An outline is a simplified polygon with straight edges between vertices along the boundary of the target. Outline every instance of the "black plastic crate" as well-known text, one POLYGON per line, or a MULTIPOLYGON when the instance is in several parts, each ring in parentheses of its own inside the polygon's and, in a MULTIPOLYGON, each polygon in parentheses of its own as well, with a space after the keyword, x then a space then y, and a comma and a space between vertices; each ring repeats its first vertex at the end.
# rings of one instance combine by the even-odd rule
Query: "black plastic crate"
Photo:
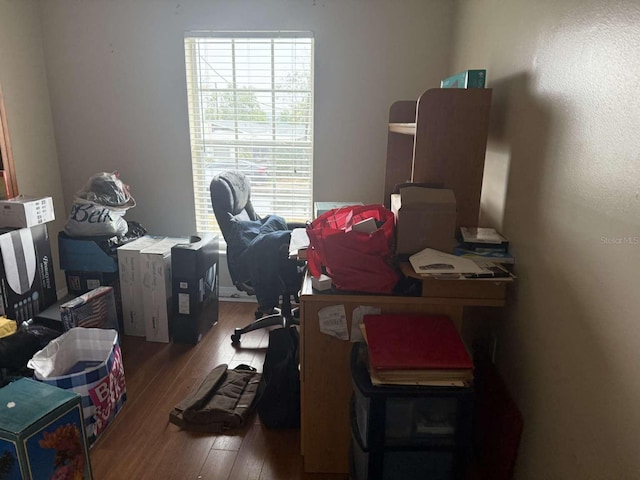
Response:
POLYGON ((351 369, 354 392, 353 410, 358 436, 364 448, 400 447, 404 446, 445 447, 467 451, 471 449, 472 437, 474 391, 472 387, 412 386, 375 386, 371 384, 366 364, 366 344, 354 344, 351 356, 351 369))
POLYGON ((457 460, 455 450, 442 448, 423 449, 415 448, 388 448, 381 451, 367 450, 361 444, 353 431, 350 450, 351 479, 356 480, 450 480, 456 478, 457 472, 456 464, 457 460))

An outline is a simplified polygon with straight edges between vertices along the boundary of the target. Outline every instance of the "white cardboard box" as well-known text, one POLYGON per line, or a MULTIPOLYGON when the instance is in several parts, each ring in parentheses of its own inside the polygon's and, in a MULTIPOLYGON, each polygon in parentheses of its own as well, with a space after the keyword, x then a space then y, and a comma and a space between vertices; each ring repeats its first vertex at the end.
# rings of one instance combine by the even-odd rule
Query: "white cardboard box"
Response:
POLYGON ((141 284, 145 328, 147 341, 167 343, 170 341, 169 320, 171 316, 172 291, 171 260, 171 250, 176 244, 189 243, 189 238, 167 237, 140 252, 141 284))
POLYGON ((141 250, 151 246, 165 237, 143 236, 118 248, 117 252, 121 294, 124 334, 134 336, 145 336, 146 332, 144 318, 144 307, 142 299, 142 289, 140 257, 141 250))
POLYGON ((52 197, 32 197, 20 195, 20 196, 7 200, 0 200, 0 226, 5 227, 28 228, 55 220, 54 207, 52 197))

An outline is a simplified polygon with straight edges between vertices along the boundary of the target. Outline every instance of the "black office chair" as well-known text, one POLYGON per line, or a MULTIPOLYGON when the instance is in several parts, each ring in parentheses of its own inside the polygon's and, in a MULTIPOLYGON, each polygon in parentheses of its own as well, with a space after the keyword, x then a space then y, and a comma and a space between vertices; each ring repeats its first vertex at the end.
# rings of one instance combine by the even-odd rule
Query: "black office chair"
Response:
POLYGON ((297 262, 288 259, 289 230, 298 227, 304 227, 304 224, 280 224, 281 217, 262 218, 256 213, 251 202, 251 187, 248 178, 240 171, 227 171, 215 176, 210 183, 210 191, 213 210, 227 246, 227 262, 232 281, 237 289, 258 298, 259 306, 255 314, 256 320, 242 328, 236 328, 231 337, 232 343, 238 344, 242 334, 270 326, 280 325, 286 327, 300 324, 297 315, 297 307, 292 309, 292 299, 297 302, 302 276, 302 270, 297 262), (252 281, 256 274, 256 267, 270 270, 275 281, 262 287, 269 287, 269 294, 273 294, 272 285, 277 284, 279 305, 272 305, 273 295, 265 300, 265 292, 260 290, 260 284, 252 281), (276 223, 281 229, 261 237, 263 250, 256 250, 254 241, 250 250, 246 244, 258 234, 258 229, 270 224, 262 222, 276 218, 276 223))

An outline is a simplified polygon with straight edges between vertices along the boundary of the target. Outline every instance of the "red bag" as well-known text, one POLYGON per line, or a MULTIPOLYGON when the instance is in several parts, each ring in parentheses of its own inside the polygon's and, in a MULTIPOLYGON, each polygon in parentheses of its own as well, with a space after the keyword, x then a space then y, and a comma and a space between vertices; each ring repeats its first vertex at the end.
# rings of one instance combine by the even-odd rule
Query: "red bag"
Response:
POLYGON ((393 251, 392 247, 394 236, 394 214, 382 205, 365 205, 338 208, 326 212, 313 221, 307 230, 310 242, 307 252, 307 261, 310 272, 316 278, 321 275, 323 265, 337 290, 343 290, 376 293, 391 293, 399 278, 398 270, 392 265, 393 251), (372 217, 380 227, 372 233, 368 233, 352 230, 352 225, 372 217))

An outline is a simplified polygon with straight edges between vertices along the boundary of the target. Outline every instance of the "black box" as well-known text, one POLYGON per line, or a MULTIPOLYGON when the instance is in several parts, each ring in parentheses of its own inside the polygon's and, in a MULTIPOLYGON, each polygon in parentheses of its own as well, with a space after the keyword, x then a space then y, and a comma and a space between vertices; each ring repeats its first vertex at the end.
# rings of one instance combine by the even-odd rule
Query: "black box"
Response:
POLYGON ((207 235, 202 237, 192 237, 191 243, 174 245, 171 250, 173 312, 170 328, 171 334, 175 343, 197 344, 201 338, 218 320, 218 313, 219 241, 217 235, 207 235))
POLYGON ((33 227, 18 229, 12 229, 4 228, 0 229, 0 258, 1 262, 0 271, 0 313, 20 323, 30 319, 42 310, 56 302, 57 298, 49 238, 46 224, 41 224, 33 227))
POLYGON ((459 478, 466 469, 472 454, 473 417, 475 392, 472 386, 456 387, 440 386, 386 385, 372 385, 367 365, 367 352, 365 343, 354 343, 351 354, 351 371, 354 390, 352 398, 350 415, 352 428, 351 457, 352 477, 356 480, 416 480, 426 478, 437 480, 451 480, 459 478))

